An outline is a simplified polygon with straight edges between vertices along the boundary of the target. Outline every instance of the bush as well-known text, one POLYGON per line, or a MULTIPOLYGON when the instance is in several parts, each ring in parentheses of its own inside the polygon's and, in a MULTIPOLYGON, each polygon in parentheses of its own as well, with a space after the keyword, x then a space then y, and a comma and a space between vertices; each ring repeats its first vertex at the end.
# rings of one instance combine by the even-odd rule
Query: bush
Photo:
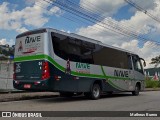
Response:
POLYGON ((146 86, 144 87, 149 88, 156 88, 160 87, 160 81, 147 80, 145 80, 145 84, 146 86))

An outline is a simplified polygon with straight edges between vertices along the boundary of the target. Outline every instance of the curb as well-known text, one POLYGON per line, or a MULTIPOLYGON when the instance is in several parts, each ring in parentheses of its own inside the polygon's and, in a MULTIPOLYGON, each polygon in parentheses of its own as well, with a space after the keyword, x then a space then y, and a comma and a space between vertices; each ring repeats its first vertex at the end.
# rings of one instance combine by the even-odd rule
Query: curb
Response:
POLYGON ((151 91, 160 91, 160 88, 148 88, 144 89, 144 92, 151 91))
POLYGON ((49 98, 58 97, 60 95, 50 95, 48 96, 31 96, 21 97, 17 98, 19 97, 15 98, 8 98, 1 100, 0 101, 1 102, 9 102, 16 101, 27 100, 38 99, 49 98))
POLYGON ((59 93, 57 92, 37 92, 23 91, 4 91, 6 92, 1 93, 3 92, 0 92, 0 102, 5 102, 16 101, 25 100, 38 99, 49 98, 58 97, 59 95, 59 93))
POLYGON ((20 91, 7 90, 0 90, 0 94, 4 94, 15 93, 30 93, 28 91, 24 91, 18 90, 20 91))

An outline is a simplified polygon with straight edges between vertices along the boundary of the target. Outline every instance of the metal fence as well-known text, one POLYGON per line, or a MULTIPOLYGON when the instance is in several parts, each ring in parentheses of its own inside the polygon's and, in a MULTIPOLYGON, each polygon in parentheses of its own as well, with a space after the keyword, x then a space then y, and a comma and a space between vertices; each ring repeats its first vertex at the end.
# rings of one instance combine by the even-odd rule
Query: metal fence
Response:
POLYGON ((13 79, 13 61, 10 61, 6 60, 4 61, 0 61, 0 90, 14 90, 13 85, 13 81, 12 83, 13 79))

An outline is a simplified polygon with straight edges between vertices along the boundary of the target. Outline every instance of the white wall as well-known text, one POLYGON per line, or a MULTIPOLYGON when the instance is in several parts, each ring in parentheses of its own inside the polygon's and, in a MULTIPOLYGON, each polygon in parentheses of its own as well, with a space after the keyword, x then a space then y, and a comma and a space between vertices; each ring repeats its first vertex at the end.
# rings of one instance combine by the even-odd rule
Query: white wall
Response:
POLYGON ((13 86, 13 62, 11 61, 7 61, 9 60, 4 61, 0 60, 0 90, 13 90, 14 89, 13 86))

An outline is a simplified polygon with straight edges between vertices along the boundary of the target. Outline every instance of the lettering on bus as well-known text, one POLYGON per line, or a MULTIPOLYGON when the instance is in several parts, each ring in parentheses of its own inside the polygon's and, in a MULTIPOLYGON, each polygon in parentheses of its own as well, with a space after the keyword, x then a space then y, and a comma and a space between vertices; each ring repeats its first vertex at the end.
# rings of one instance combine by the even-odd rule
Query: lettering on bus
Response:
POLYGON ((25 40, 25 44, 29 43, 40 42, 41 36, 29 37, 28 35, 25 40))
POLYGON ((77 62, 76 65, 76 72, 89 74, 90 72, 90 64, 86 63, 81 63, 77 62))
POLYGON ((128 71, 118 70, 114 70, 114 76, 123 77, 129 77, 129 72, 128 71))

